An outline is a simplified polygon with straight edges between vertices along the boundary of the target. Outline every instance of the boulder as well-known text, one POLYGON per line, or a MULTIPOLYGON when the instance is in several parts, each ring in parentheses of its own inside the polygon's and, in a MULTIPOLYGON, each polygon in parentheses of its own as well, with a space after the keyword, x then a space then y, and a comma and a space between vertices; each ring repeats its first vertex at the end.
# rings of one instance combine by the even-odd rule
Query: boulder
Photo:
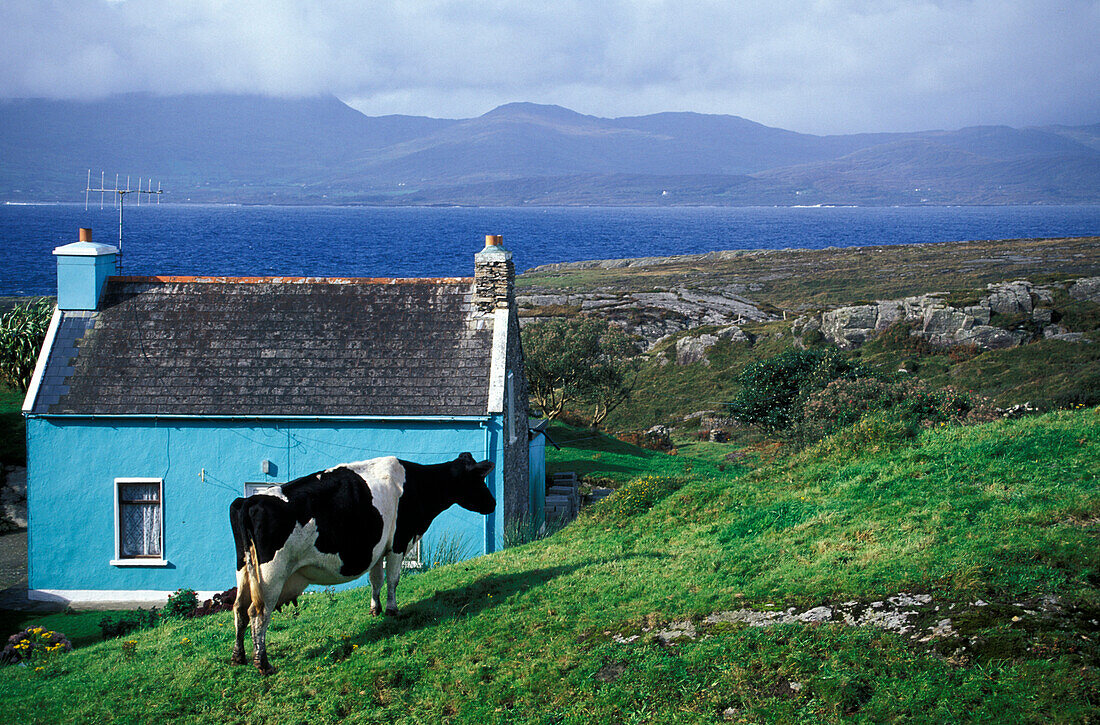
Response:
POLYGON ((1084 333, 1078 332, 1071 332, 1062 325, 1053 324, 1046 326, 1043 330, 1043 335, 1045 339, 1061 340, 1062 341, 1080 343, 1089 343, 1090 341, 1085 337, 1084 333))
POLYGON ((824 335, 842 349, 851 349, 858 346, 872 337, 876 332, 879 314, 878 304, 844 307, 829 311, 823 314, 821 328, 824 335))
POLYGON ((1100 304, 1100 277, 1076 279, 1068 291, 1069 296, 1076 300, 1087 301, 1100 304))
POLYGON ((1051 324, 1053 317, 1053 310, 1050 308, 1035 308, 1032 312, 1031 317, 1033 321, 1041 325, 1047 325, 1051 324))
POLYGON ((1011 282, 987 284, 990 294, 982 300, 982 306, 989 307, 991 311, 1001 315, 1009 316, 1021 314, 1030 314, 1033 308, 1031 283, 1024 280, 1019 280, 1011 282))
POLYGON ((988 325, 991 319, 991 309, 987 306, 977 305, 963 308, 963 312, 974 318, 977 324, 988 325))
POLYGON ((751 345, 755 338, 750 334, 735 325, 732 325, 727 327, 720 329, 715 333, 719 339, 727 339, 735 343, 747 343, 751 345))
POLYGON ((715 335, 706 334, 695 337, 684 337, 676 342, 676 361, 678 365, 686 365, 698 362, 702 362, 709 366, 711 362, 707 358, 707 351, 717 343, 719 338, 715 335))
POLYGON ((972 344, 983 349, 999 349, 1015 347, 1027 342, 1030 336, 1027 332, 1015 330, 1007 330, 996 326, 978 325, 967 330, 959 332, 954 338, 954 343, 948 344, 972 344))

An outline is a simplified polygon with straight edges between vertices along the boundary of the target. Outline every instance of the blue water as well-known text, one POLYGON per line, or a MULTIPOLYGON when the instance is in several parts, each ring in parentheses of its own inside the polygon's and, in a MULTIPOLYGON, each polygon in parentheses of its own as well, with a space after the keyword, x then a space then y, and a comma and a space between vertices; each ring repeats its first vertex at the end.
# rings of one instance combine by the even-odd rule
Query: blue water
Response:
MULTIPOLYGON (((1100 206, 831 208, 411 208, 126 205, 123 271, 128 274, 275 275, 397 277, 472 275, 472 255, 482 247, 485 233, 504 234, 505 246, 513 252, 518 271, 549 262, 697 253, 727 249, 817 248, 984 239, 1100 235, 1100 206)), ((0 246, 5 254, 0 269, 0 294, 54 294, 56 282, 53 248, 77 240, 78 227, 93 227, 95 242, 117 242, 117 210, 76 205, 0 206, 0 246)))

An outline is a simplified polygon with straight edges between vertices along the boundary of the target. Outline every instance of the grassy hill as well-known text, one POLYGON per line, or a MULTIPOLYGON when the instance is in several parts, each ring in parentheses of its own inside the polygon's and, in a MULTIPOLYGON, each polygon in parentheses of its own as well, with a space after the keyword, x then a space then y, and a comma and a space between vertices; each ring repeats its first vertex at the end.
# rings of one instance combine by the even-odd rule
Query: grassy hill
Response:
POLYGON ((575 429, 558 429, 569 444, 550 462, 557 468, 612 467, 629 484, 551 538, 405 578, 400 589, 401 616, 370 618, 366 593, 316 594, 273 618, 267 642, 278 673, 265 679, 252 668, 228 665, 233 626, 229 613, 168 624, 135 635, 131 653, 120 639, 79 649, 36 668, 0 669, 0 705, 11 722, 358 722, 577 723, 604 722, 1090 722, 1100 716, 1098 525, 1100 521, 1100 411, 1089 409, 971 427, 937 427, 912 440, 895 435, 887 421, 864 421, 799 454, 745 472, 692 456, 656 454, 575 429), (842 623, 845 612, 856 622, 888 621, 890 611, 910 625, 905 632, 842 623), (752 618, 760 624, 801 617, 806 621, 755 627, 738 622, 752 618))

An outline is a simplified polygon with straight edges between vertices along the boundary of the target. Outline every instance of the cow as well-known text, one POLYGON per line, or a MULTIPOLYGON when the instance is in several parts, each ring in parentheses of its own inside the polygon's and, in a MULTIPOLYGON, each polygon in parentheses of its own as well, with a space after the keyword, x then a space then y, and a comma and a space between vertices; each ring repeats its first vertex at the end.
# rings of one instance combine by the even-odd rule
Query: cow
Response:
POLYGON ((405 553, 422 537, 432 521, 453 503, 479 514, 492 514, 497 504, 484 479, 495 466, 490 460, 478 462, 467 452, 452 461, 428 466, 388 457, 343 464, 234 500, 230 506, 230 519, 236 550, 237 596, 233 607, 236 637, 231 663, 245 664, 244 631, 251 625, 254 665, 265 675, 273 672, 266 653, 266 631, 273 611, 298 597, 309 584, 332 585, 353 581, 368 571, 372 591, 370 609, 372 616, 382 613, 380 597, 384 564, 388 589, 385 613, 397 614, 396 590, 405 553))

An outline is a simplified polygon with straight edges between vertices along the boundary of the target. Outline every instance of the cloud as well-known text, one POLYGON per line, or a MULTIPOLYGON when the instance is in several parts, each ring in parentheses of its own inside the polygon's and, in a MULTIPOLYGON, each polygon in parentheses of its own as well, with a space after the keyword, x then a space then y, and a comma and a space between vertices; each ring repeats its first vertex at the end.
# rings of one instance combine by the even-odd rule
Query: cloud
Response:
POLYGON ((437 0, 302 3, 285 0, 58 0, 35 2, 12 1, 0 6, 0 96, 90 97, 137 90, 160 93, 247 92, 280 95, 337 94, 368 114, 401 113, 453 117, 478 115, 503 102, 522 100, 561 104, 583 112, 611 116, 678 110, 737 114, 768 124, 816 132, 907 130, 980 124, 1096 123, 1100 118, 1100 54, 1095 53, 1095 29, 1100 26, 1100 4, 1094 0, 775 0, 770 3, 644 0, 529 2, 437 0))

